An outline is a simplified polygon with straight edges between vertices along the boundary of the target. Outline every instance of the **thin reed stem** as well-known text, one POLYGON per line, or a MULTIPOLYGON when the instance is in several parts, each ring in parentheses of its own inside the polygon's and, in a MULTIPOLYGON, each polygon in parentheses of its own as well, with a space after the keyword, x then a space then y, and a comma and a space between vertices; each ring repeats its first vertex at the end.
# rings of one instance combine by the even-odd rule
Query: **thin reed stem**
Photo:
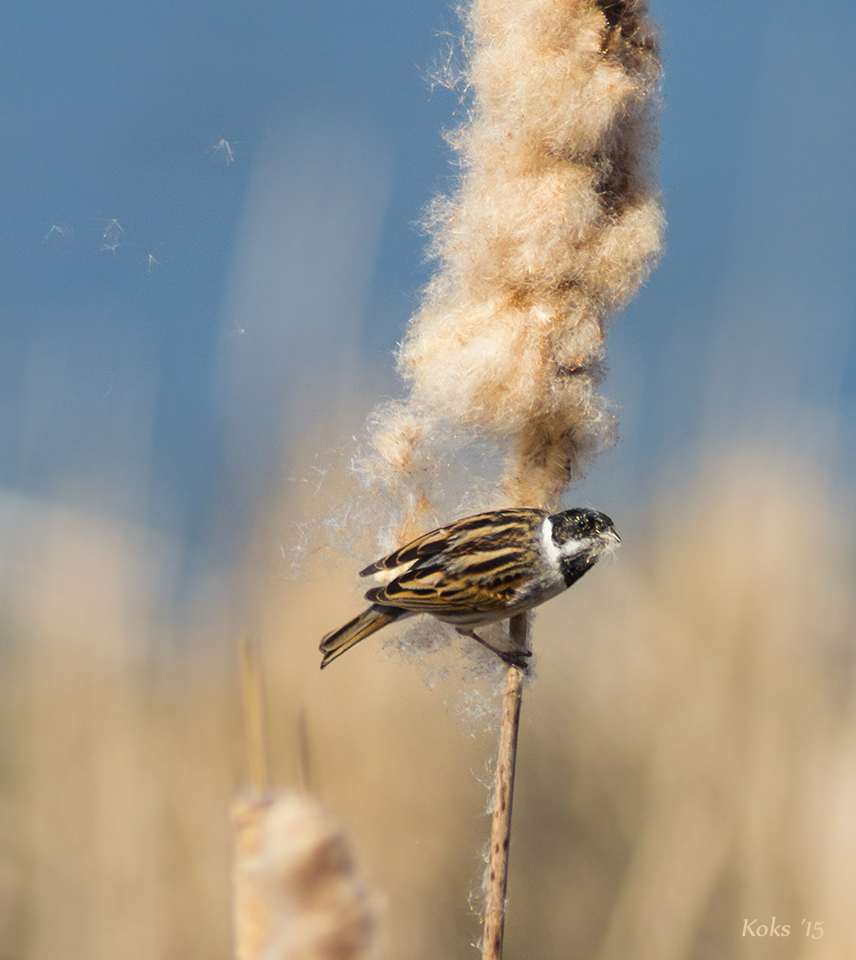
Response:
MULTIPOLYGON (((523 682, 526 673, 524 669, 510 664, 507 671, 497 764, 496 785, 494 796, 485 908, 482 960, 501 960, 503 941, 514 781, 523 682)), ((516 646, 528 649, 529 619, 528 614, 520 614, 510 619, 511 642, 516 646)))
POLYGON ((299 789, 304 792, 310 792, 312 784, 311 773, 309 737, 306 710, 302 705, 298 711, 296 720, 298 763, 298 773, 297 780, 299 789))
POLYGON ((264 799, 271 795, 271 789, 263 673, 261 659, 257 643, 245 632, 241 635, 239 645, 242 685, 244 718, 251 783, 259 798, 264 799))

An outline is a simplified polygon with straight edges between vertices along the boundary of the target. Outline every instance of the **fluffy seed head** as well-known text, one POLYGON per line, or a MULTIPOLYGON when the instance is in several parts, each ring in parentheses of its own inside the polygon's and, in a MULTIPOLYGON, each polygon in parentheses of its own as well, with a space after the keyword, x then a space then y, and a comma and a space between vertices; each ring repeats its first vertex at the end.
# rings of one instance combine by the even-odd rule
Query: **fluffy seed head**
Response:
POLYGON ((431 485, 441 467, 430 439, 438 424, 450 424, 462 448, 476 439, 498 447, 505 464, 501 488, 493 490, 495 501, 554 508, 568 483, 578 477, 614 434, 614 418, 597 392, 603 376, 607 331, 612 318, 635 294, 659 253, 664 222, 650 167, 656 139, 654 97, 660 68, 656 39, 642 0, 476 0, 465 13, 469 112, 464 125, 449 136, 463 171, 455 191, 434 201, 426 219, 437 269, 399 351, 399 369, 411 388, 408 401, 378 423, 372 437, 372 475, 402 504, 405 522, 433 508, 431 485))

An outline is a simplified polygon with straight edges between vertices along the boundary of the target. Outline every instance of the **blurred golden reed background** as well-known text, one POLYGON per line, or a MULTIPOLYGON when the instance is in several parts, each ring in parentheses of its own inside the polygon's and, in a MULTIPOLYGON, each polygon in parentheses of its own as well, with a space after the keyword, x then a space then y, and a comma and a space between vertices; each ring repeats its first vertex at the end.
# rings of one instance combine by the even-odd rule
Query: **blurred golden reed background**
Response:
MULTIPOLYGON (((0 960, 230 958, 230 804, 248 780, 238 696, 237 639, 246 627, 264 645, 276 783, 295 782, 298 716, 307 718, 312 788, 342 820, 380 909, 386 957, 474 957, 493 737, 458 713, 475 681, 462 645, 427 666, 387 658, 381 635, 320 674, 318 639, 360 609, 354 561, 292 582, 286 556, 292 521, 323 515, 310 485, 283 480, 316 476, 313 457, 364 427, 366 409, 399 392, 388 357, 428 278, 414 221, 451 173, 438 131, 456 122, 458 99, 421 84, 457 21, 448 5, 206 4, 180 1, 162 5, 108 4, 95 17, 19 3, 0 7, 10 45, 0 97, 8 122, 3 243, 0 541, 0 960), (214 152, 222 137, 236 147, 229 163, 214 152)), ((854 477, 853 292, 856 8, 837 7, 834 22, 807 2, 727 3, 658 5, 667 67, 661 174, 670 218, 669 254, 611 340, 605 393, 621 414, 626 441, 568 501, 609 512, 625 542, 617 556, 537 614, 537 672, 524 697, 505 960, 856 957, 856 736, 853 713, 853 493, 828 477, 854 477), (745 920, 767 928, 773 915, 790 937, 742 937, 745 920), (806 939, 803 920, 823 924, 823 938, 806 939)))
MULTIPOLYGON (((256 545, 243 570, 249 598, 245 611, 225 610, 214 587, 180 623, 167 612, 175 552, 167 539, 52 504, 4 494, 1 502, 3 627, 0 858, 0 957, 40 960, 230 957, 230 803, 247 782, 235 644, 244 625, 264 644, 275 780, 280 787, 297 779, 297 714, 306 713, 311 787, 345 824, 362 874, 377 891, 385 956, 406 958, 471 957, 476 939, 492 738, 473 719, 457 719, 472 669, 454 650, 441 660, 447 676, 392 658, 372 639, 321 675, 317 645, 320 636, 360 607, 349 563, 322 580, 289 581, 268 559, 279 551, 283 515, 307 515, 292 485, 258 517, 256 545)), ((660 500, 614 518, 625 541, 618 555, 540 611, 535 625, 536 674, 524 695, 506 941, 508 958, 699 959, 734 957, 856 957, 856 720, 852 697, 853 518, 822 472, 754 449, 706 458, 694 473, 664 482, 660 500), (744 919, 767 923, 790 924, 790 937, 743 937, 744 919), (804 920, 824 922, 822 939, 806 939, 804 920)))

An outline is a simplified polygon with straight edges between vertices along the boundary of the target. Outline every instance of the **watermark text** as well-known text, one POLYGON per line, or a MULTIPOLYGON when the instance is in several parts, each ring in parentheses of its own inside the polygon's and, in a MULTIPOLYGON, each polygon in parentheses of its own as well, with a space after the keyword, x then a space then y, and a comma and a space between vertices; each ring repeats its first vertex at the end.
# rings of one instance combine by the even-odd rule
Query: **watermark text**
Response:
MULTIPOLYGON (((786 937, 791 935, 791 925, 781 922, 777 923, 777 919, 774 915, 769 923, 761 922, 758 917, 752 920, 745 918, 743 922, 742 936, 761 937, 786 937)), ((824 921, 814 921, 807 919, 803 919, 800 926, 805 925, 805 936, 814 939, 822 939, 824 932, 824 921)))

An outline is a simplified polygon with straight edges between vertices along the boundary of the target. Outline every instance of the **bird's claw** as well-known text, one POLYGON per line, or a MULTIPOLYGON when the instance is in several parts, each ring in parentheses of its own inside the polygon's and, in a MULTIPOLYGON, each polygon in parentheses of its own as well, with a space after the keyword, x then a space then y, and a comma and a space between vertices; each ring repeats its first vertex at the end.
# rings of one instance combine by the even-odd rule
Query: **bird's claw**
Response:
POLYGON ((532 656, 531 651, 496 651, 501 659, 510 666, 515 666, 525 671, 528 670, 529 662, 528 658, 532 656))

